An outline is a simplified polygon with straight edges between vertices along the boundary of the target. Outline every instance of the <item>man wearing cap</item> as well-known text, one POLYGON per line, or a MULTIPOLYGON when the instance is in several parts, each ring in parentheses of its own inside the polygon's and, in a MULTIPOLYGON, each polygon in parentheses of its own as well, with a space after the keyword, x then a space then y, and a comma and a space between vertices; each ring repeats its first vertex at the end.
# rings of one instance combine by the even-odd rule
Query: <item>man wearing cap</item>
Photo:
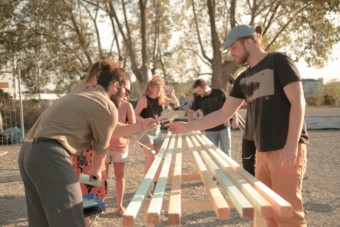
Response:
POLYGON ((256 159, 255 176, 270 188, 290 203, 293 207, 293 216, 289 218, 281 218, 276 215, 268 220, 268 226, 293 227, 307 226, 304 213, 301 191, 303 178, 306 170, 307 160, 306 156, 307 150, 308 137, 304 121, 305 107, 305 102, 300 75, 293 61, 283 53, 268 53, 264 51, 261 43, 263 27, 258 27, 254 29, 246 25, 240 25, 235 27, 229 32, 227 40, 222 45, 222 51, 228 50, 238 65, 247 63, 248 67, 236 80, 229 97, 224 104, 223 108, 195 121, 189 122, 173 122, 168 124, 169 130, 178 133, 184 133, 189 131, 206 129, 219 124, 232 116, 245 100, 252 109, 251 114, 254 126, 254 140, 256 147, 256 159))

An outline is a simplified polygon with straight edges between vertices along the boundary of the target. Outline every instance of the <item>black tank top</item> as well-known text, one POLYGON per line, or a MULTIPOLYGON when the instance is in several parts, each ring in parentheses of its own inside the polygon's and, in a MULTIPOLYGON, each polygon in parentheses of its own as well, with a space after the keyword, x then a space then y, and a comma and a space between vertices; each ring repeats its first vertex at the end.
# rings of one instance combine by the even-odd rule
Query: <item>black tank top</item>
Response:
POLYGON ((153 118, 155 119, 156 117, 160 116, 163 111, 163 106, 158 103, 158 98, 153 99, 148 96, 146 96, 147 100, 147 107, 143 109, 141 113, 140 114, 141 117, 146 118, 153 118))

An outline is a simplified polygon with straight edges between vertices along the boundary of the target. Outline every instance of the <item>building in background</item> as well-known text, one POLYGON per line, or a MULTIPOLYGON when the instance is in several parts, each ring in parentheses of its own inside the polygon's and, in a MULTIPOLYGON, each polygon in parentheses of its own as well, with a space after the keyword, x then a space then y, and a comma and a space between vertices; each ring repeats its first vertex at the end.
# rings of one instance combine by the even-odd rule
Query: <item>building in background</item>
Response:
POLYGON ((315 96, 315 95, 323 86, 323 79, 321 78, 317 79, 303 79, 302 81, 304 93, 306 98, 310 98, 315 96))

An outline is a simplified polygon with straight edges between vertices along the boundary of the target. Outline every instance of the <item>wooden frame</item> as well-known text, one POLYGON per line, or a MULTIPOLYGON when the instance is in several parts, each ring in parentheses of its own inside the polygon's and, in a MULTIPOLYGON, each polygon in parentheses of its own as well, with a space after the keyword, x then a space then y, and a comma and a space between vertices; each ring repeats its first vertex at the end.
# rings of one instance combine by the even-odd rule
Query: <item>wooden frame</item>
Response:
POLYGON ((154 161, 128 206, 123 216, 123 226, 134 226, 137 218, 141 211, 146 212, 146 226, 154 226, 159 223, 159 219, 162 211, 167 211, 167 222, 171 225, 179 225, 181 221, 182 212, 188 210, 214 210, 217 219, 224 220, 229 218, 231 208, 235 208, 241 217, 248 217, 254 218, 253 226, 267 226, 267 218, 271 217, 275 214, 282 217, 291 217, 293 213, 292 206, 286 201, 270 189, 247 172, 228 156, 220 150, 215 147, 206 137, 197 132, 183 135, 172 135, 168 133, 159 152, 156 156, 154 161), (209 198, 201 200, 183 200, 181 188, 182 182, 191 180, 202 181, 208 193, 209 198), (197 168, 197 174, 182 174, 182 153, 190 151, 197 168), (161 171, 152 197, 150 201, 146 201, 146 196, 149 192, 155 176, 158 171, 161 171), (165 201, 164 197, 167 183, 171 184, 169 199, 165 201), (226 197, 221 193, 220 188, 224 190, 226 197))

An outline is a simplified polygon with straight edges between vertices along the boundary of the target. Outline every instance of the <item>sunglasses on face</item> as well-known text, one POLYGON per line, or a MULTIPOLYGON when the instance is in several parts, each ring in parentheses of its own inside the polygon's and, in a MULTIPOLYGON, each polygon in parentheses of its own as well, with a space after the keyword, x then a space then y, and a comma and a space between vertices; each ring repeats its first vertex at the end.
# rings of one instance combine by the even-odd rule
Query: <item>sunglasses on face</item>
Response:
POLYGON ((129 96, 131 92, 128 88, 124 87, 125 89, 125 95, 128 96, 129 96))

